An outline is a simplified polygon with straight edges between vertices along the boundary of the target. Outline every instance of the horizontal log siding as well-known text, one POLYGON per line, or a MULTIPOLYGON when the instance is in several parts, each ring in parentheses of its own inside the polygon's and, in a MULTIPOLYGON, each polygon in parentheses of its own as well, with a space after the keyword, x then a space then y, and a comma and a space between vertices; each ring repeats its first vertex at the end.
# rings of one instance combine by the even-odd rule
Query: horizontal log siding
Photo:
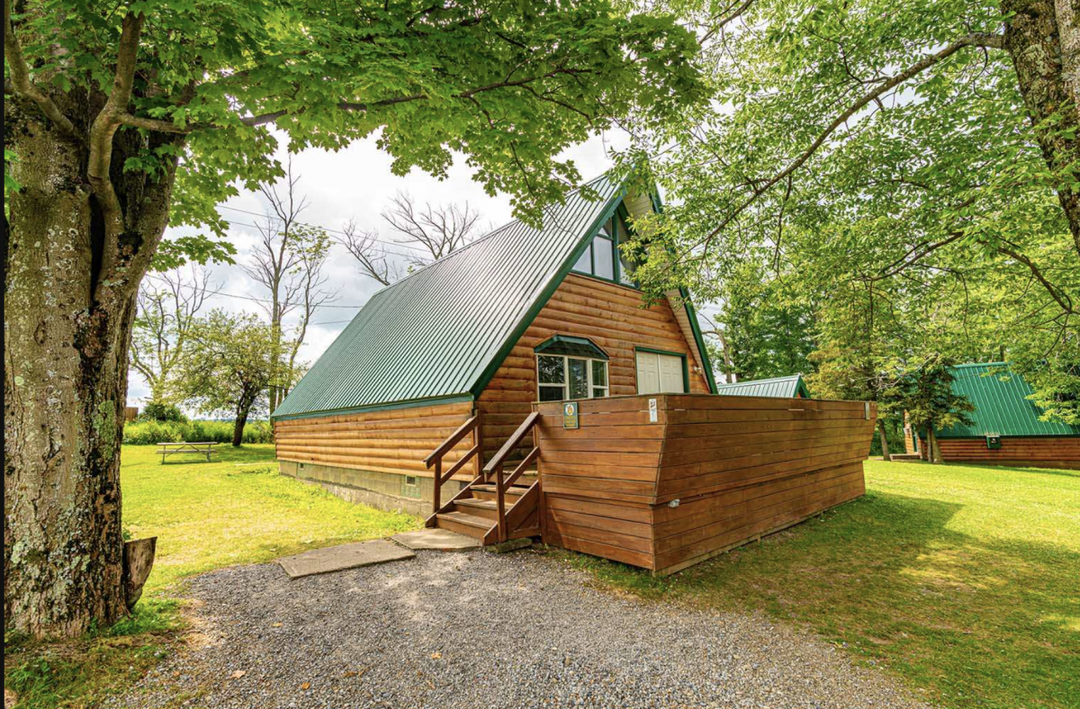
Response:
POLYGON ((489 458, 530 412, 537 395, 534 347, 550 337, 559 334, 590 338, 609 355, 610 396, 632 395, 637 392, 635 346, 688 354, 689 358, 691 392, 708 392, 708 386, 697 360, 693 358, 693 344, 688 341, 669 303, 664 300, 647 309, 642 308, 643 300, 640 291, 575 274, 569 274, 525 332, 478 399, 477 406, 482 413, 485 459, 489 458))
POLYGON ((867 421, 864 403, 698 395, 658 395, 581 402, 579 429, 564 429, 559 404, 539 404, 540 472, 545 499, 544 539, 550 543, 666 573, 671 572, 804 519, 865 493, 862 462, 868 454, 877 411, 872 407, 867 421), (648 399, 657 398, 657 422, 649 422, 648 399), (679 499, 675 508, 665 503, 679 499))
MULTIPOLYGON (((472 414, 474 404, 470 402, 448 404, 329 416, 275 421, 274 426, 277 459, 380 472, 433 477, 433 473, 425 467, 423 459, 435 449, 472 414)), ((472 447, 471 437, 467 437, 444 458, 444 471, 472 447)), ((453 479, 470 481, 480 472, 475 464, 471 463, 453 479)))
POLYGON ((987 449, 985 439, 956 439, 938 438, 942 458, 947 462, 968 462, 982 464, 1064 468, 1073 469, 1080 469, 1080 437, 1074 436, 1012 437, 1002 436, 1000 449, 987 449))

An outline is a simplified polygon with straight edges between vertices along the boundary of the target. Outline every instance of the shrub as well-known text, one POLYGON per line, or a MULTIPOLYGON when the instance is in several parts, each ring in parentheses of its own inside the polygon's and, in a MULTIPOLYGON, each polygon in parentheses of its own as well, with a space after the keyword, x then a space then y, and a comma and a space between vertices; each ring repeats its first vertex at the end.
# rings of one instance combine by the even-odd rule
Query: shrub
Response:
POLYGON ((162 422, 184 422, 188 419, 177 406, 171 404, 167 404, 156 402, 149 402, 138 416, 138 420, 147 421, 151 420, 162 422))
MULTIPOLYGON (((221 443, 231 443, 234 425, 232 421, 204 421, 200 420, 175 422, 171 421, 141 420, 124 425, 124 443, 135 445, 151 445, 162 442, 205 441, 215 441, 221 443)), ((273 443, 273 430, 269 421, 253 421, 245 426, 242 442, 246 444, 273 443)))

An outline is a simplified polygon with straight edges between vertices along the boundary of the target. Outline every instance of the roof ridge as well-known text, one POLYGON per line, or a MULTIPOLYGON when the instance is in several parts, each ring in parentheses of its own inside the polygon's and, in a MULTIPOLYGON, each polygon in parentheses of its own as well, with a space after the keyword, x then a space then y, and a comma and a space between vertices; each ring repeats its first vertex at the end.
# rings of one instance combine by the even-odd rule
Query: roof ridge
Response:
MULTIPOLYGON (((404 277, 380 289, 371 295, 369 301, 384 292, 402 283, 416 275, 434 266, 444 263, 453 256, 463 253, 471 247, 487 240, 503 232, 507 229, 522 222, 521 218, 511 220, 479 237, 473 241, 411 272, 404 277)), ((589 186, 609 176, 610 171, 606 171, 600 175, 582 184, 565 195, 564 200, 559 206, 566 206, 566 200, 580 192, 583 187, 589 186)), ((544 209, 550 208, 554 205, 547 205, 544 209)))
POLYGON ((764 382, 793 379, 804 376, 800 373, 795 373, 797 374, 779 376, 733 382, 727 382, 720 385, 725 386, 730 386, 746 384, 746 385, 764 382))
POLYGON ((1011 367, 1010 363, 1002 361, 997 361, 995 362, 984 362, 986 363, 977 362, 954 365, 950 368, 956 369, 965 368, 986 367, 997 366, 1011 367))

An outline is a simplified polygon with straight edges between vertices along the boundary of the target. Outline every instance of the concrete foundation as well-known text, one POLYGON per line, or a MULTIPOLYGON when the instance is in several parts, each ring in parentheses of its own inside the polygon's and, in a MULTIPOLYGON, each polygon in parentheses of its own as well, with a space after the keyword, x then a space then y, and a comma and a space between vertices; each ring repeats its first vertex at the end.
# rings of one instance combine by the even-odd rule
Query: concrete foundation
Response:
MULTIPOLYGON (((353 469, 309 463, 301 463, 279 460, 279 471, 285 475, 320 485, 336 496, 351 502, 389 511, 399 511, 426 517, 432 513, 434 485, 434 478, 353 469)), ((442 486, 442 501, 448 501, 468 483, 451 479, 442 486)))

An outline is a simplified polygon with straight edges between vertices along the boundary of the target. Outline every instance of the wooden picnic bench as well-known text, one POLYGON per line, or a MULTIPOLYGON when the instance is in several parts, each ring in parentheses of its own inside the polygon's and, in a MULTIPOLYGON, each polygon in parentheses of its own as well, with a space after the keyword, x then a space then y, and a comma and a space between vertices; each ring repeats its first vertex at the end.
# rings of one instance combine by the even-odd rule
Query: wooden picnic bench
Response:
POLYGON ((211 462, 211 456, 218 442, 159 442, 157 453, 162 455, 162 464, 164 464, 166 457, 177 453, 191 453, 205 455, 208 462, 211 462))

